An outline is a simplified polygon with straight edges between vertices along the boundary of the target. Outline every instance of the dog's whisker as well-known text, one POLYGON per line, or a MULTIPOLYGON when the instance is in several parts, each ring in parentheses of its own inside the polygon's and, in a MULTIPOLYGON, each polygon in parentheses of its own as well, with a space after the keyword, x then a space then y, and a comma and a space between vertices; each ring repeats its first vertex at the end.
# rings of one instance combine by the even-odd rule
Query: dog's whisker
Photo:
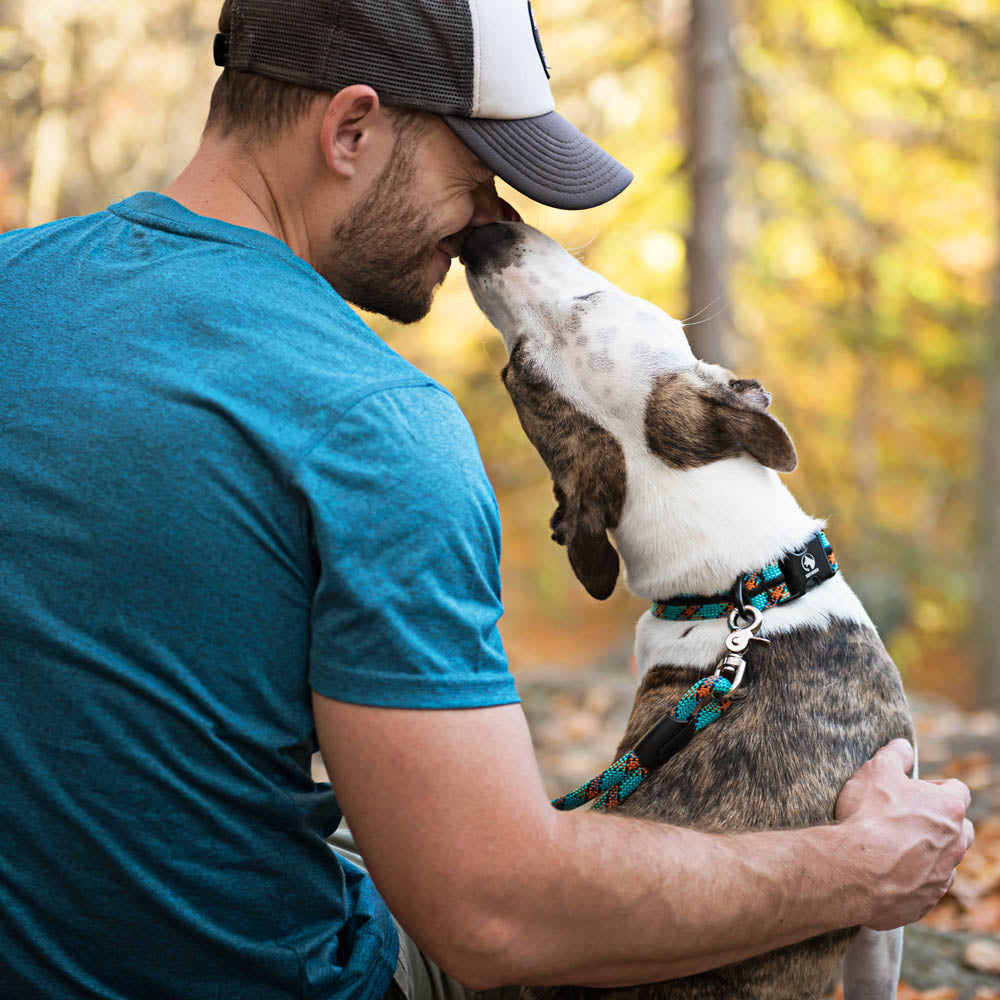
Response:
POLYGON ((694 320, 703 313, 714 306, 725 297, 722 293, 713 299, 691 316, 681 321, 684 326, 688 325, 690 321, 694 320))
POLYGON ((490 349, 490 344, 485 336, 480 340, 484 353, 493 369, 497 369, 503 366, 506 360, 504 357, 498 361, 491 356, 490 349))
POLYGON ((689 322, 685 321, 682 325, 686 328, 711 322, 728 311, 728 304, 724 304, 718 311, 707 317, 693 322, 689 322))
POLYGON ((574 254, 579 251, 583 251, 595 241, 600 232, 599 227, 593 234, 590 239, 580 246, 566 248, 567 251, 574 254))

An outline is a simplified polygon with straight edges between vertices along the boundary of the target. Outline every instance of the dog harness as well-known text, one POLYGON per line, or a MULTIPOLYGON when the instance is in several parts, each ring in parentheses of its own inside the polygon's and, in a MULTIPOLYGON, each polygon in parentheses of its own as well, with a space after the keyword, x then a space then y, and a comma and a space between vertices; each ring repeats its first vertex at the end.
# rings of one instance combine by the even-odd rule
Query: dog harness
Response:
POLYGON ((730 629, 725 652, 714 673, 691 686, 670 712, 655 723, 630 750, 608 768, 573 791, 551 801, 553 807, 564 812, 592 802, 592 810, 607 811, 619 805, 656 769, 685 747, 695 734, 722 716, 733 705, 731 696, 740 683, 747 663, 743 655, 751 642, 770 643, 756 634, 762 622, 764 610, 794 600, 838 573, 838 565, 825 534, 820 530, 810 538, 805 547, 738 579, 731 594, 710 595, 681 595, 666 601, 653 602, 652 614, 663 619, 679 621, 727 618, 730 629))

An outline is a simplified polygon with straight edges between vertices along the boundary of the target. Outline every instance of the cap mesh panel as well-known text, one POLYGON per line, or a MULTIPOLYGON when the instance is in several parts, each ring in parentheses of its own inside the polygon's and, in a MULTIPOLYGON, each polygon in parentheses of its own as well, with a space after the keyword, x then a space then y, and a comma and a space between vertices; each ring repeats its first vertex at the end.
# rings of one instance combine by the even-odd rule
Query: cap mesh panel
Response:
POLYGON ((473 32, 468 0, 234 0, 228 66, 330 91, 356 83, 370 84, 387 104, 420 108, 441 113, 465 115, 471 113, 474 64, 473 32))

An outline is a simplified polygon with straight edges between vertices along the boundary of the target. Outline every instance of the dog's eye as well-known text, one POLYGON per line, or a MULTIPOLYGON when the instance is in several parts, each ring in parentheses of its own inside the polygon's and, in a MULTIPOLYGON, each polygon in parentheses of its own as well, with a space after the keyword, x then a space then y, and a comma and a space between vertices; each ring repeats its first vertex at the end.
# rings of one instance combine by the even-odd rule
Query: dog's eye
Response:
POLYGON ((586 301, 595 298, 603 293, 599 290, 587 294, 574 297, 574 301, 586 301))

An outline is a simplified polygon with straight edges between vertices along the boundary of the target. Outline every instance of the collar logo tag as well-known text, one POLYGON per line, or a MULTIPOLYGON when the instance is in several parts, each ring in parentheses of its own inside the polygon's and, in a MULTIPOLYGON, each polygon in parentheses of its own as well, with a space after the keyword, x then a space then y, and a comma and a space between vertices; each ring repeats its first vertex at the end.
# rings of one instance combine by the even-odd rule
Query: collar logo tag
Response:
POLYGON ((818 571, 816 560, 810 553, 806 552, 801 556, 801 565, 806 575, 807 579, 815 575, 818 571))
POLYGON ((542 64, 547 79, 551 78, 550 69, 545 56, 542 46, 540 36, 534 16, 530 0, 528 0, 528 12, 535 45, 542 64))

